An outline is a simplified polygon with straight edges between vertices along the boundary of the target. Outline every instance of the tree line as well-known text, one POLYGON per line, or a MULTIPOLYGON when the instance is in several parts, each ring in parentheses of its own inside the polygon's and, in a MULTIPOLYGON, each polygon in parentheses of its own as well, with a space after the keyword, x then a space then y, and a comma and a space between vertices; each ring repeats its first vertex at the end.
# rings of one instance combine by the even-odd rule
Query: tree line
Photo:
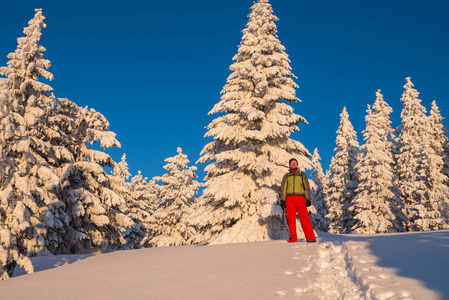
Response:
POLYGON ((322 205, 320 212, 322 222, 316 226, 334 233, 379 233, 449 229, 449 145, 447 129, 442 123, 443 118, 435 100, 428 115, 419 98, 419 92, 415 89, 410 77, 407 77, 402 96, 400 100, 403 104, 401 115, 401 124, 396 129, 391 126, 391 108, 383 98, 380 90, 376 92, 376 99, 372 106, 368 105, 366 118, 366 128, 363 132, 364 144, 359 146, 356 133, 350 121, 348 112, 345 107, 340 116, 340 123, 337 133, 335 154, 325 175, 319 162, 320 158, 317 149, 313 156, 313 179, 317 186, 313 196, 316 202, 322 205))
POLYGON ((0 102, 0 280, 11 277, 17 264, 21 265, 30 273, 34 268, 27 257, 76 253, 93 248, 108 250, 121 249, 131 249, 148 246, 177 245, 186 243, 188 229, 181 225, 189 212, 182 207, 192 203, 201 184, 196 181, 195 167, 189 167, 187 157, 179 147, 177 156, 167 159, 167 173, 150 181, 139 173, 127 181, 130 176, 125 154, 118 164, 103 149, 121 146, 115 134, 109 130, 109 123, 101 113, 92 108, 80 107, 69 99, 55 97, 52 87, 39 79, 53 80, 53 76, 48 70, 51 64, 43 55, 46 49, 40 45, 41 32, 46 26, 41 9, 36 9, 35 16, 24 30, 25 36, 18 39, 17 49, 8 55, 7 67, 0 68, 0 102), (112 168, 112 175, 106 172, 105 167, 112 168))

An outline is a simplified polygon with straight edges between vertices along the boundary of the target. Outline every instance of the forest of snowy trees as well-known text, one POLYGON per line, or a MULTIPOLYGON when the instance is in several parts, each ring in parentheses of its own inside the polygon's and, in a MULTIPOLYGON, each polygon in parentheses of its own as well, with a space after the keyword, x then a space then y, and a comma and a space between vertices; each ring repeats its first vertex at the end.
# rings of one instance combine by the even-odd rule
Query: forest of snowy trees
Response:
POLYGON ((297 158, 301 170, 312 170, 312 205, 309 210, 314 229, 334 233, 376 233, 449 229, 449 142, 438 106, 434 101, 428 115, 410 78, 406 78, 402 100, 401 124, 395 129, 390 118, 392 110, 378 90, 373 106, 367 108, 364 143, 360 145, 346 109, 342 110, 336 140, 335 153, 327 172, 323 170, 317 148, 312 154, 301 143, 291 138, 291 134, 298 131, 305 118, 295 113, 291 104, 297 102, 295 77, 291 70, 289 58, 277 36, 276 17, 268 0, 259 0, 253 6, 228 78, 222 92, 222 98, 209 113, 218 115, 208 126, 207 136, 213 140, 203 147, 198 163, 206 163, 204 183, 197 180, 196 167, 190 166, 188 158, 179 147, 175 156, 166 159, 165 174, 149 179, 140 172, 134 176, 130 174, 125 154, 117 163, 106 153, 106 148, 121 146, 105 117, 93 108, 79 106, 69 99, 56 97, 51 85, 50 61, 44 58, 45 49, 40 43, 42 29, 46 27, 41 9, 37 9, 18 41, 17 49, 8 55, 7 67, 0 67, 0 216, 0 280, 11 277, 17 264, 32 272, 33 268, 28 257, 82 252, 91 249, 115 250, 214 242, 219 243, 257 241, 282 238, 280 228, 282 212, 278 196, 280 182, 291 157, 297 158))
POLYGON ((426 109, 422 106, 418 91, 414 87, 411 78, 407 77, 401 100, 403 104, 401 115, 401 123, 395 130, 391 124, 391 108, 384 100, 380 90, 376 94, 376 99, 372 106, 368 105, 366 119, 366 128, 363 133, 365 143, 359 147, 355 131, 349 120, 349 115, 345 107, 340 116, 340 125, 337 132, 335 153, 326 175, 314 173, 313 179, 317 184, 319 192, 314 194, 314 200, 327 203, 328 212, 323 209, 323 216, 328 223, 329 231, 333 233, 379 233, 449 229, 449 221, 448 217, 449 199, 448 163, 449 154, 447 130, 442 122, 443 118, 435 101, 433 101, 430 114, 426 116, 426 109))

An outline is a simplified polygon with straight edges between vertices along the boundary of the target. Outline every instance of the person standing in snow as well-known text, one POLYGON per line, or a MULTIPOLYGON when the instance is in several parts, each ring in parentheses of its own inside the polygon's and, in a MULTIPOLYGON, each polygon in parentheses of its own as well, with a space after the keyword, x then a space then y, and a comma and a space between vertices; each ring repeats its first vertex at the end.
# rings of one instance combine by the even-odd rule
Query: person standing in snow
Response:
POLYGON ((289 162, 289 172, 283 177, 280 192, 280 203, 282 208, 286 213, 287 220, 290 232, 288 243, 297 242, 296 223, 296 212, 299 216, 301 225, 305 234, 306 242, 311 243, 316 242, 316 240, 313 229, 308 212, 307 207, 311 205, 310 188, 306 174, 298 169, 298 161, 292 157, 289 162))

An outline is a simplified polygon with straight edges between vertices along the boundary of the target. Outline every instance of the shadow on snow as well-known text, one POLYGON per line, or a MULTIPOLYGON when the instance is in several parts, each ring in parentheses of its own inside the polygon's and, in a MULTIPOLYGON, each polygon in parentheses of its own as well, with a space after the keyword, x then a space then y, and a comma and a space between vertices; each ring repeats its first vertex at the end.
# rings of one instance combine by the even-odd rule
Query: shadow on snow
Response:
POLYGON ((397 270, 397 275, 418 280, 424 284, 429 289, 441 294, 442 299, 449 299, 449 286, 447 283, 447 277, 449 274, 449 231, 430 231, 425 232, 417 232, 371 235, 334 235, 326 233, 320 233, 321 236, 327 237, 331 240, 367 242, 373 256, 378 258, 376 265, 386 268, 393 268, 397 270))
MULTIPOLYGON (((81 260, 83 260, 91 256, 95 256, 92 254, 74 254, 72 255, 58 255, 54 256, 32 257, 30 258, 32 262, 34 269, 34 273, 55 268, 68 264, 71 264, 81 260)), ((17 266, 15 270, 13 278, 24 275, 27 275, 26 271, 21 267, 17 266)))

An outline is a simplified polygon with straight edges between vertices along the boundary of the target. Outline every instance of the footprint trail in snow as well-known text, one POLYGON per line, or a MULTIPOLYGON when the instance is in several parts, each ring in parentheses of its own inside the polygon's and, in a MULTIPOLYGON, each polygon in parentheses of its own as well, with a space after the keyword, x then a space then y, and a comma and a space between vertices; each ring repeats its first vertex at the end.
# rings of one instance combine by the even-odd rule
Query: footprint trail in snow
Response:
POLYGON ((296 276, 298 285, 293 289, 276 292, 280 299, 343 299, 347 300, 370 299, 374 300, 403 299, 415 299, 409 291, 398 289, 397 283, 393 282, 393 271, 384 269, 376 266, 376 257, 370 254, 368 250, 359 244, 343 243, 339 241, 328 241, 324 239, 319 244, 293 244, 294 254, 292 261, 292 269, 284 272, 284 276, 296 276), (313 247, 313 250, 307 247, 313 247))

